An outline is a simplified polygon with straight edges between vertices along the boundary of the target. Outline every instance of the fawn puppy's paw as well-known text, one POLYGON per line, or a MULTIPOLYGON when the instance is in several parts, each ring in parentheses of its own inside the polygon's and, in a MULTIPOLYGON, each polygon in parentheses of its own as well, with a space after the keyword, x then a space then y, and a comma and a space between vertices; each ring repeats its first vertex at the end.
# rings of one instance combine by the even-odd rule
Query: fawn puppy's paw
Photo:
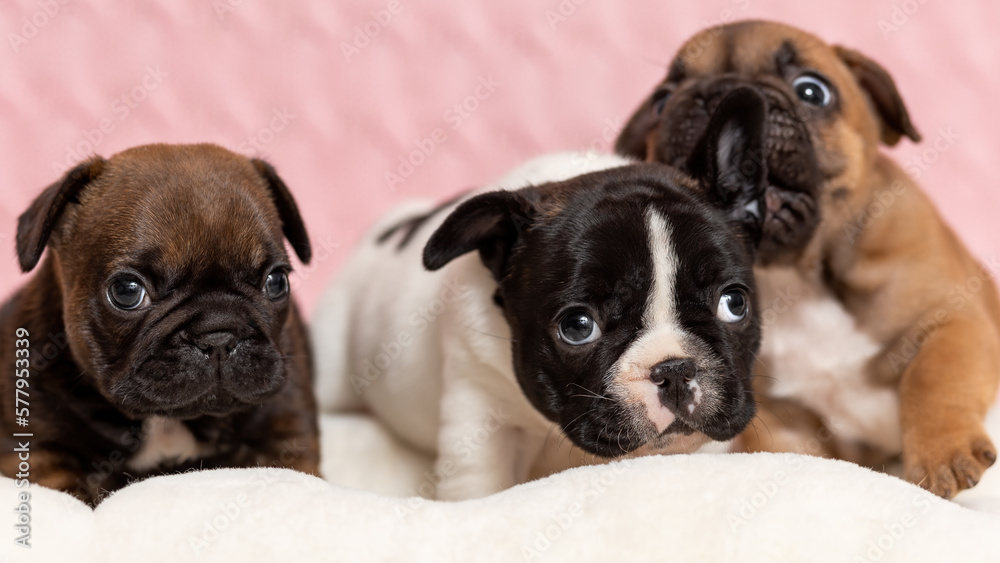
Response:
POLYGON ((951 498, 961 490, 972 488, 978 483, 986 469, 993 465, 997 457, 997 450, 980 423, 976 423, 974 427, 944 432, 924 432, 916 433, 904 442, 904 458, 906 478, 935 494, 944 498, 951 498))

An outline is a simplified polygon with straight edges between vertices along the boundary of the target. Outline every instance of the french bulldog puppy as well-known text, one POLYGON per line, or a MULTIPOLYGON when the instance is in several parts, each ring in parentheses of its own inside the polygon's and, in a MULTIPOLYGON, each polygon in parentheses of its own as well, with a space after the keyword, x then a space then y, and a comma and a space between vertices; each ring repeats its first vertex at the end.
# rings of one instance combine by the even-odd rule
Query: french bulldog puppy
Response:
POLYGON ((750 376, 759 337, 752 268, 753 250, 759 238, 765 170, 747 160, 763 143, 764 101, 753 91, 735 91, 718 109, 692 165, 698 172, 690 177, 662 164, 642 164, 610 155, 560 154, 533 160, 485 189, 435 208, 431 205, 410 206, 389 216, 360 245, 321 304, 313 324, 320 405, 327 410, 369 409, 400 437, 436 457, 437 498, 453 500, 483 497, 527 480, 546 445, 566 437, 581 450, 604 459, 631 455, 688 452, 735 438, 755 415, 750 376))
POLYGON ((289 292, 286 237, 303 263, 310 261, 310 243, 292 195, 268 163, 234 154, 216 145, 158 145, 131 148, 108 159, 93 156, 43 191, 19 220, 16 243, 21 270, 37 272, 0 310, 0 364, 7 368, 0 380, 0 392, 9 399, 0 403, 0 474, 69 492, 91 504, 133 480, 160 473, 202 468, 271 465, 318 473, 317 414, 312 390, 310 352, 306 332, 289 292), (46 245, 50 252, 38 265, 46 245))
POLYGON ((617 140, 618 153, 683 167, 709 124, 711 111, 734 89, 751 87, 767 98, 768 110, 767 140, 758 160, 768 167, 763 237, 757 258, 757 279, 762 304, 768 309, 756 389, 762 401, 761 416, 771 433, 746 433, 745 444, 749 450, 801 451, 807 440, 832 436, 827 453, 877 467, 901 453, 905 477, 946 498, 974 485, 997 457, 982 422, 996 396, 1000 374, 1000 307, 992 273, 973 258, 913 180, 879 149, 896 144, 903 135, 915 142, 921 140, 892 78, 881 66, 856 50, 829 44, 804 31, 773 22, 747 21, 707 29, 689 40, 678 52, 666 77, 640 106, 617 140))

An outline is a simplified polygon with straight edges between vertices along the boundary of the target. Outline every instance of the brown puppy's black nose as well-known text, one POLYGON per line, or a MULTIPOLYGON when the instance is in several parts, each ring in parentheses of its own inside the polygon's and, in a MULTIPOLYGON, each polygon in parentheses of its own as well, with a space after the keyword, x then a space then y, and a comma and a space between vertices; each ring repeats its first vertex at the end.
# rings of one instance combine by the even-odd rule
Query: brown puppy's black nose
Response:
POLYGON ((688 358, 673 358, 661 362, 657 364, 651 369, 650 376, 651 381, 662 388, 677 387, 683 387, 693 379, 696 373, 696 368, 694 362, 688 358))
POLYGON ((239 338, 233 333, 225 331, 216 331, 197 335, 191 338, 191 342, 204 353, 211 356, 216 355, 220 356, 222 359, 226 359, 239 342, 239 338))

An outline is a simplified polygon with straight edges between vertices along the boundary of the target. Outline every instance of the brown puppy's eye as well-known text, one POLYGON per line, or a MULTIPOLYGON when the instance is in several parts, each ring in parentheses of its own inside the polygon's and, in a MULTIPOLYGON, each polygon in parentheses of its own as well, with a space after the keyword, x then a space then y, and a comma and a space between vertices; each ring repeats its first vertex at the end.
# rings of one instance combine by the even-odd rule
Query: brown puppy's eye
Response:
POLYGON ((283 271, 273 271, 266 278, 264 286, 264 291, 267 297, 272 300, 278 300, 284 297, 288 294, 289 286, 287 274, 283 271))
POLYGON ((133 276, 122 276, 115 279, 108 288, 108 297, 113 306, 119 309, 126 310, 132 310, 141 305, 146 294, 145 289, 139 280, 133 276))
POLYGON ((654 115, 658 116, 663 113, 665 105, 672 93, 671 89, 661 88, 654 93, 652 99, 652 110, 654 115))

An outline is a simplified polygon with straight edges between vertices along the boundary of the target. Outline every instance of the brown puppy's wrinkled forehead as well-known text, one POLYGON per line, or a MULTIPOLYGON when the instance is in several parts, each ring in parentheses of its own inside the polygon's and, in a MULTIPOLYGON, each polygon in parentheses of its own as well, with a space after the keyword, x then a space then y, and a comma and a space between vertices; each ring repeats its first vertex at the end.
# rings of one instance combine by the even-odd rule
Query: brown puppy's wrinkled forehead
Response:
MULTIPOLYGON (((759 78, 779 71, 779 61, 804 68, 822 69, 829 79, 842 88, 855 83, 855 78, 838 54, 836 48, 811 33, 781 23, 759 20, 747 20, 716 26, 701 31, 688 40, 679 50, 671 65, 667 81, 676 81, 688 78, 733 73, 749 78, 759 78)), ((861 95, 861 90, 856 88, 851 94, 861 95)))
POLYGON ((259 268, 271 255, 286 256, 282 242, 281 222, 263 179, 248 159, 217 146, 206 145, 148 145, 126 150, 109 159, 101 176, 79 195, 79 204, 66 214, 57 243, 62 254, 72 254, 75 249, 91 254, 95 248, 110 261, 145 257, 176 267, 231 263, 259 268))

